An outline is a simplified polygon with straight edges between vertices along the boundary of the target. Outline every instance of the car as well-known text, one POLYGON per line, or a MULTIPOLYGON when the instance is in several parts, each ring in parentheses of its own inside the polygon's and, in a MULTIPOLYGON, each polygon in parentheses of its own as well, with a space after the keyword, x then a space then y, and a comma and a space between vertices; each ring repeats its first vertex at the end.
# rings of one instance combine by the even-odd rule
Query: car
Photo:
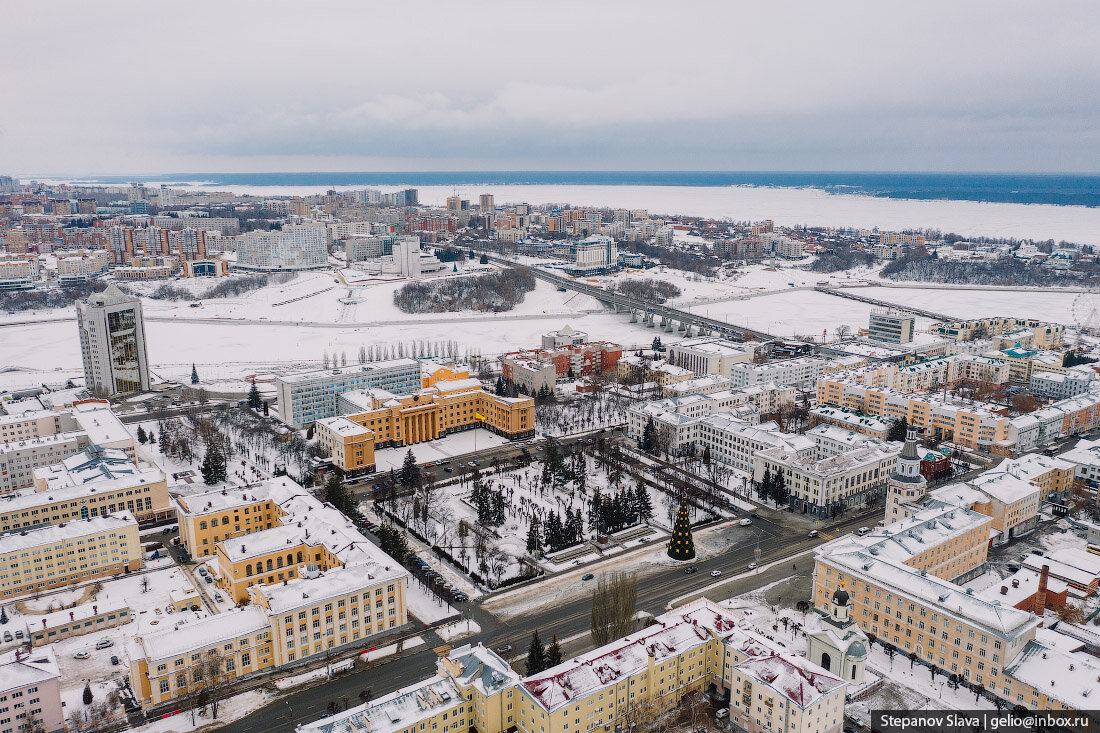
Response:
POLYGON ((214 596, 214 600, 217 602, 222 602, 223 598, 220 593, 215 593, 214 596))
POLYGON ((684 569, 685 574, 692 574, 696 572, 697 572, 697 568, 694 566, 689 566, 684 569))
POLYGON ((711 577, 720 577, 723 571, 719 570, 714 570, 710 573, 711 577))
POLYGON ((115 654, 110 657, 110 661, 113 666, 116 666, 120 664, 120 660, 119 659, 115 654))
POLYGON ((16 639, 23 639, 24 637, 24 632, 21 630, 16 630, 14 633, 16 639))
POLYGON ((13 641, 13 637, 10 631, 5 631, 3 635, 3 641, 5 642, 9 642, 13 641))
POLYGON ((752 512, 750 516, 755 519, 761 519, 761 517, 758 513, 754 512, 752 512))
POLYGON ((203 576, 206 583, 211 584, 214 582, 214 578, 210 575, 206 575, 204 576, 203 576))
POLYGON ((475 468, 479 466, 478 462, 474 460, 470 460, 472 461, 469 461, 468 465, 475 468))
POLYGON ((513 650, 511 644, 504 644, 497 648, 497 653, 507 653, 513 650))
POLYGON ((647 543, 650 541, 649 537, 643 537, 639 539, 639 543, 647 543))
POLYGON ((757 562, 752 562, 748 564, 748 569, 753 570, 755 570, 758 566, 757 562))
POLYGON ((442 469, 447 473, 453 473, 453 469, 449 466, 446 466, 442 469))
POLYGON ((819 532, 818 530, 811 530, 808 534, 809 539, 810 538, 815 538, 818 536, 819 532))
POLYGON ((590 573, 588 573, 583 576, 582 577, 582 581, 586 581, 591 580, 594 578, 594 574, 590 573))
POLYGON ((737 523, 741 526, 749 526, 752 524, 752 520, 746 517, 747 518, 743 518, 737 523))
POLYGON ((95 648, 98 650, 108 648, 114 645, 114 642, 110 639, 101 639, 96 643, 95 648))
POLYGON ((871 532, 869 527, 863 526, 865 527, 861 527, 857 530, 857 534, 862 537, 871 532))
POLYGON ((90 653, 86 651, 80 651, 73 654, 73 659, 80 660, 86 660, 90 658, 90 653))
POLYGON ((718 710, 717 710, 715 714, 715 718, 719 720, 726 718, 729 714, 729 708, 723 708, 718 710))
POLYGON ((202 576, 206 576, 208 574, 208 570, 204 566, 200 566, 198 569, 198 573, 202 576))
POLYGON ((457 602, 465 602, 468 600, 468 596, 463 593, 453 593, 453 599, 457 602))

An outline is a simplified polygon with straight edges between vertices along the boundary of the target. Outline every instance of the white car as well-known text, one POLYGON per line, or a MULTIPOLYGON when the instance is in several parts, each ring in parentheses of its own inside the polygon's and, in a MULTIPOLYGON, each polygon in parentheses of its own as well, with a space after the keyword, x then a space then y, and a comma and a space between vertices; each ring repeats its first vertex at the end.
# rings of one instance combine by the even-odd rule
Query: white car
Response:
POLYGON ((714 570, 710 573, 711 577, 718 577, 722 575, 722 571, 718 570, 714 570))
POLYGON ((746 517, 747 518, 742 518, 739 522, 740 527, 741 526, 749 526, 753 523, 751 519, 746 517))
POLYGON ((90 658, 89 652, 85 651, 80 651, 73 654, 73 658, 77 660, 85 660, 90 658))
POLYGON ((758 566, 757 562, 752 562, 748 564, 748 569, 753 570, 755 570, 758 566))

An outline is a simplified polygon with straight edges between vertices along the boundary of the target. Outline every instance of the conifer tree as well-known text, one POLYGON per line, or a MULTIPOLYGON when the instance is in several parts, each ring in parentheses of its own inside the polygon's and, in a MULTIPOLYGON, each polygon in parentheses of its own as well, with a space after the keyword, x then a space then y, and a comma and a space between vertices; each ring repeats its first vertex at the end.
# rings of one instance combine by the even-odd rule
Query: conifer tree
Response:
POLYGON ((686 498, 682 496, 673 527, 673 532, 669 542, 667 554, 673 559, 685 561, 693 559, 696 554, 690 522, 689 510, 686 498))
POLYGON ((137 439, 139 443, 145 445, 148 441, 148 436, 145 431, 143 427, 139 424, 137 431, 137 439))
POLYGON ((546 650, 542 643, 537 629, 533 632, 528 652, 526 663, 526 675, 530 676, 539 672, 546 668, 546 650))
POLYGON ((539 552, 542 548, 542 543, 540 529, 540 523, 537 517, 532 517, 527 536, 526 548, 527 552, 533 555, 539 552))
POLYGON ((263 406, 263 401, 259 393, 258 388, 255 382, 253 382, 250 388, 247 399, 247 404, 249 408, 258 409, 263 406))
POLYGON ((655 424, 651 415, 647 420, 641 439, 639 443, 639 448, 644 452, 652 454, 656 452, 657 442, 657 433, 655 424))
POLYGON ((195 385, 199 384, 199 377, 197 371, 196 366, 193 362, 191 377, 191 384, 195 385))
POLYGON ((646 488, 640 481, 635 488, 635 503, 639 518, 643 521, 648 521, 654 517, 654 511, 646 488))
POLYGON ((556 666, 562 663, 562 650, 555 633, 553 634, 551 643, 546 647, 545 652, 544 669, 548 669, 556 666))
POLYGON ((221 452, 216 445, 212 443, 208 447, 201 467, 201 471, 204 481, 207 485, 213 485, 227 480, 227 469, 225 459, 221 452))

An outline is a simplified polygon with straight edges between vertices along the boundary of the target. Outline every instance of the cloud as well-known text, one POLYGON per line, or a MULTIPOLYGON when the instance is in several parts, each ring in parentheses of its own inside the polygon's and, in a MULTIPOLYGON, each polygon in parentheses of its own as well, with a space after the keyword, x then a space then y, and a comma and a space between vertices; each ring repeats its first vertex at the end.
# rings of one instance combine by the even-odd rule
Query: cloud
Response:
POLYGON ((401 4, 249 2, 193 4, 172 13, 162 5, 118 2, 75 4, 47 1, 23 7, 0 27, 0 46, 13 61, 0 67, 0 98, 14 101, 11 112, 0 116, 0 158, 12 173, 62 174, 390 167, 449 168, 807 168, 1096 170, 1100 156, 1097 128, 1100 57, 1093 49, 1100 13, 1095 3, 1063 2, 1055 14, 1040 4, 1019 2, 833 3, 506 2, 401 4))

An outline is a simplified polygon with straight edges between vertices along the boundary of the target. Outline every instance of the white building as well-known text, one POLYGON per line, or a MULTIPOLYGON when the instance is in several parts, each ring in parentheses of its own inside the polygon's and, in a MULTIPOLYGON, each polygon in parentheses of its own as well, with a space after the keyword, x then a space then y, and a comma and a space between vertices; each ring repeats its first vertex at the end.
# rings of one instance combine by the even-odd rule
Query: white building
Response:
POLYGON ((6 255, 0 254, 0 290, 7 289, 20 289, 31 288, 39 278, 40 266, 38 258, 33 255, 6 255))
POLYGON ((618 259, 618 247, 614 240, 609 236, 597 234, 577 242, 575 246, 575 267, 570 269, 575 272, 595 272, 604 271, 617 267, 618 259))
POLYGON ((1075 466, 1075 479, 1083 481, 1094 489, 1100 486, 1100 440, 1094 440, 1080 439, 1074 448, 1064 453, 1060 454, 1059 458, 1075 466))
POLYGON ((732 364, 752 361, 755 352, 752 346, 738 343, 715 337, 697 337, 683 340, 668 347, 667 356, 669 362, 677 366, 687 369, 700 376, 711 375, 729 376, 732 364))
POLYGON ((1057 400, 1071 398, 1088 392, 1095 373, 1091 369, 1085 370, 1071 370, 1065 373, 1060 373, 1045 371, 1036 372, 1031 375, 1029 383, 1030 391, 1041 396, 1057 400))
POLYGON ((816 450, 807 452, 778 447, 758 451, 753 460, 753 478, 756 483, 762 483, 766 474, 783 476, 785 488, 789 495, 788 504, 797 511, 823 517, 832 517, 841 513, 869 505, 884 495, 888 478, 897 462, 898 452, 894 444, 861 447, 823 459, 817 458, 816 450))
POLYGON ((699 450, 709 447, 713 459, 730 465, 740 471, 752 474, 756 452, 778 447, 797 456, 813 456, 816 451, 816 443, 802 435, 782 433, 776 423, 771 421, 754 425, 728 414, 716 414, 701 419, 697 428, 699 450))
POLYGON ((60 695, 60 670, 53 646, 47 645, 29 650, 21 648, 0 655, 0 706, 3 710, 0 714, 0 733, 16 733, 20 731, 43 731, 47 733, 55 733, 66 730, 65 716, 60 695))
POLYGON ((781 386, 794 386, 800 388, 812 388, 824 373, 825 360, 813 357, 799 357, 797 358, 760 364, 755 364, 748 361, 731 364, 729 375, 734 387, 748 386, 765 382, 771 382, 781 386))
POLYGON ((237 268, 247 270, 270 271, 305 270, 324 267, 328 264, 327 231, 323 225, 290 225, 279 230, 247 232, 237 242, 237 268))
POLYGON ((112 284, 103 291, 78 302, 76 308, 78 330, 85 375, 85 384, 95 395, 107 397, 146 391, 150 388, 149 368, 141 303, 139 299, 128 296, 112 284))
POLYGON ((422 388, 421 367, 416 360, 407 358, 359 364, 325 370, 319 370, 278 377, 276 383, 280 413, 284 422, 300 429, 318 419, 338 416, 337 401, 341 394, 354 390, 379 388, 398 395, 416 393, 422 388))

